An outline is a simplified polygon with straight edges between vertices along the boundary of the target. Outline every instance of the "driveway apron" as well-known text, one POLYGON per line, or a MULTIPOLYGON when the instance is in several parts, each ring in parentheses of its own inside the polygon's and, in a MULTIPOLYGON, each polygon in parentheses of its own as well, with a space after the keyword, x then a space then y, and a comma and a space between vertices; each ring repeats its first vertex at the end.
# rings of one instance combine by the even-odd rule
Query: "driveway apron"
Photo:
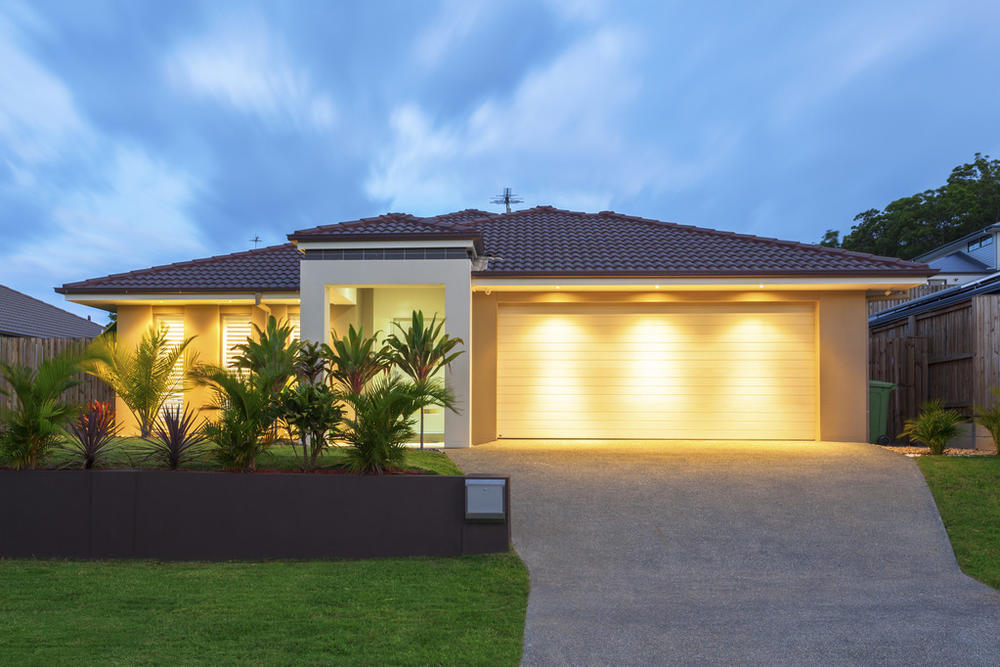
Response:
POLYGON ((523 656, 524 664, 925 664, 1000 665, 1000 593, 961 573, 929 491, 914 461, 870 445, 847 443, 806 443, 503 441, 448 453, 467 472, 510 474, 514 546, 532 575, 523 656))

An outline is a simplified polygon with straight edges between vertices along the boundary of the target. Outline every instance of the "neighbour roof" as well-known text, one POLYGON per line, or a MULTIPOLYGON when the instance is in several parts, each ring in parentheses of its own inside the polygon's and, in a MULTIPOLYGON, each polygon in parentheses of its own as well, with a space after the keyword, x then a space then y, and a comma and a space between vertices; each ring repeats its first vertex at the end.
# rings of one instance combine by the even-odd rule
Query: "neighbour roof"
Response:
POLYGON ((964 247, 967 242, 978 238, 983 235, 1000 229, 1000 222, 976 230, 939 246, 914 258, 914 261, 924 262, 933 257, 938 256, 945 251, 951 250, 952 248, 957 249, 964 247))
POLYGON ((674 275, 719 274, 787 275, 868 274, 927 275, 935 273, 923 264, 806 244, 708 229, 630 216, 608 211, 590 214, 543 206, 505 214, 491 214, 472 210, 427 219, 397 214, 298 231, 288 237, 294 240, 359 239, 392 234, 398 229, 398 238, 432 238, 446 233, 478 235, 489 262, 477 275, 674 275))
POLYGON ((968 283, 942 290, 910 300, 892 308, 884 310, 869 318, 869 328, 882 326, 901 319, 942 308, 967 301, 975 295, 1000 293, 1000 271, 968 283))
POLYGON ((991 273, 993 270, 990 266, 983 262, 974 258, 962 251, 957 251, 948 255, 934 259, 928 262, 928 265, 942 273, 991 273))
POLYGON ((299 252, 292 243, 286 243, 252 250, 153 267, 66 284, 55 290, 64 294, 106 292, 114 293, 219 292, 297 292, 299 288, 299 252))
POLYGON ((4 286, 0 285, 0 336, 23 336, 53 338, 61 337, 70 338, 92 338, 101 333, 105 327, 101 325, 4 286))

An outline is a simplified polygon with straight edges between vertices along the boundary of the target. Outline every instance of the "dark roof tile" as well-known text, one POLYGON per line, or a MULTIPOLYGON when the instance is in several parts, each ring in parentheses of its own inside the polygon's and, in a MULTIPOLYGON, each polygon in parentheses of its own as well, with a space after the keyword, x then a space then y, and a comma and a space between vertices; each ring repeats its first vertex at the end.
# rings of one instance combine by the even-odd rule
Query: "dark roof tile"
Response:
POLYGON ((0 285, 0 336, 14 336, 56 338, 92 338, 100 334, 104 327, 101 325, 4 286, 0 285))

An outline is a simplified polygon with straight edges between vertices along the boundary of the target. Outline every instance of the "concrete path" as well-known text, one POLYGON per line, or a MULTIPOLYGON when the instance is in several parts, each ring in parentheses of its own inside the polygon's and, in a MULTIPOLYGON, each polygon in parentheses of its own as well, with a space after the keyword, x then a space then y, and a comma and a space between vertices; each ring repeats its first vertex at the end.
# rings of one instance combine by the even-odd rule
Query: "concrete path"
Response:
POLYGON ((833 443, 617 442, 504 441, 448 453, 465 471, 502 473, 511 475, 514 546, 529 568, 532 586, 527 616, 524 658, 525 664, 869 664, 1000 665, 1000 593, 961 574, 926 484, 913 461, 870 445, 833 443))

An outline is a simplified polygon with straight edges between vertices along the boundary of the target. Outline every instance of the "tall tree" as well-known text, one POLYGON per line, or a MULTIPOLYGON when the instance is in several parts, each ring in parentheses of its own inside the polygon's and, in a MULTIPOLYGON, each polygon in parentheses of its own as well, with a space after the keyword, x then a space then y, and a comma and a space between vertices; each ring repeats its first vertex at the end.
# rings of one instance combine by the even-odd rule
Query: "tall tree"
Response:
MULTIPOLYGON (((845 249, 910 259, 979 229, 1000 222, 1000 161, 976 152, 972 162, 954 168, 943 186, 895 200, 882 209, 870 209, 855 216, 855 224, 839 245, 845 249)), ((836 230, 827 230, 820 244, 836 247, 836 230)))

